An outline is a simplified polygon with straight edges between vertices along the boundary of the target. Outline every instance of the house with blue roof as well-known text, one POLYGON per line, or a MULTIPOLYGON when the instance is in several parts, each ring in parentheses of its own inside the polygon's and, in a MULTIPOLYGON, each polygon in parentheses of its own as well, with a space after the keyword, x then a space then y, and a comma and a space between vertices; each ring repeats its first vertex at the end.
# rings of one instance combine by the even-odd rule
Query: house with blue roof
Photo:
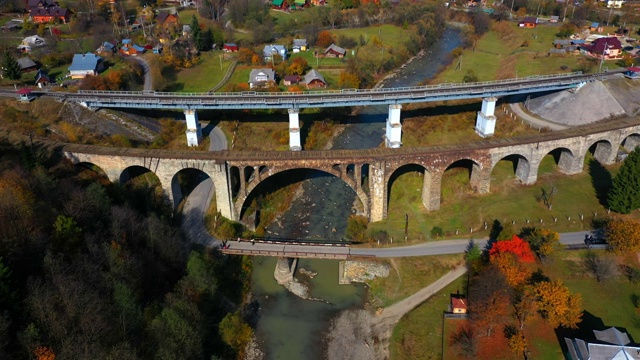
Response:
POLYGON ((97 55, 90 53, 85 54, 75 54, 73 58, 71 66, 68 69, 68 75, 73 79, 81 79, 89 75, 98 75, 103 69, 103 58, 97 55))
POLYGON ((273 61, 272 60, 272 56, 275 55, 280 55, 284 61, 287 57, 287 50, 285 46, 276 44, 270 44, 265 46, 263 50, 263 55, 265 62, 273 61))

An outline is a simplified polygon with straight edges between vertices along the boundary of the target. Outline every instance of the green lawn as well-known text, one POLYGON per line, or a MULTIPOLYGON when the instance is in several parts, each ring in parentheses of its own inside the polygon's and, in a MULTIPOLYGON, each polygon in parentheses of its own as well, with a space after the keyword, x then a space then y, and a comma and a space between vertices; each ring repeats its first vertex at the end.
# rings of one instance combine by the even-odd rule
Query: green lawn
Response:
MULTIPOLYGON (((370 224, 371 231, 384 230, 397 239, 403 238, 403 226, 406 213, 409 218, 409 241, 425 241, 431 238, 430 231, 436 226, 443 229, 446 237, 461 238, 481 238, 487 236, 488 231, 483 230, 484 221, 489 225, 496 219, 503 223, 515 222, 515 227, 532 226, 541 226, 562 232, 579 231, 590 228, 594 211, 602 217, 607 211, 598 201, 589 172, 589 168, 586 164, 583 173, 571 176, 563 175, 558 171, 552 156, 548 155, 541 163, 536 184, 531 186, 521 185, 515 177, 512 163, 505 160, 499 162, 493 170, 491 185, 491 193, 482 195, 475 194, 468 187, 468 170, 460 168, 448 170, 445 174, 442 183, 441 210, 427 212, 422 204, 421 195, 423 176, 421 172, 411 171, 399 176, 392 185, 388 210, 388 218, 382 221, 370 224), (554 185, 558 192, 554 195, 553 208, 550 212, 538 199, 543 188, 548 190, 554 185), (469 227, 474 229, 473 235, 469 233, 469 227), (579 214, 584 214, 584 220, 580 219, 579 214)), ((614 175, 617 170, 618 164, 606 168, 614 175)))
MULTIPOLYGON (((250 73, 253 68, 245 65, 237 65, 227 84, 233 84, 248 83, 250 73)), ((217 91, 221 92, 224 91, 225 86, 224 86, 217 91)))
POLYGON ((346 58, 350 57, 350 52, 347 52, 347 56, 344 58, 328 58, 320 57, 316 58, 314 55, 314 50, 318 50, 321 55, 325 49, 316 48, 312 48, 307 51, 296 53, 295 54, 291 53, 290 55, 290 59, 301 57, 305 59, 311 67, 316 68, 320 68, 323 66, 328 66, 335 67, 337 66, 346 67, 346 58))
MULTIPOLYGON (((457 291, 464 292, 466 276, 463 275, 415 309, 404 316, 394 328, 389 347, 390 354, 390 358, 396 360, 433 359, 442 359, 442 354, 443 312, 447 310, 451 294, 457 291)), ((451 321, 447 321, 447 327, 452 327, 451 321)))
POLYGON ((204 92, 208 91, 222 80, 227 70, 233 61, 228 54, 223 61, 221 57, 224 53, 220 50, 201 53, 199 61, 197 65, 191 68, 181 70, 177 75, 176 83, 183 84, 181 91, 188 92, 204 92))
POLYGON ((359 41, 361 34, 369 44, 373 37, 377 37, 382 44, 389 46, 397 46, 397 45, 405 42, 410 32, 394 25, 386 24, 384 25, 360 28, 341 29, 331 30, 332 34, 337 37, 340 35, 351 37, 359 41))
POLYGON ((491 30, 481 37, 474 46, 463 51, 461 60, 456 58, 450 66, 440 73, 435 82, 461 82, 467 70, 473 70, 477 76, 479 81, 487 81, 496 79, 574 71, 580 68, 578 61, 584 57, 576 55, 547 54, 557 36, 560 27, 545 25, 541 25, 534 29, 521 29, 514 23, 508 23, 512 26, 510 36, 502 37, 497 30, 491 30), (460 63, 460 67, 456 66, 460 63))

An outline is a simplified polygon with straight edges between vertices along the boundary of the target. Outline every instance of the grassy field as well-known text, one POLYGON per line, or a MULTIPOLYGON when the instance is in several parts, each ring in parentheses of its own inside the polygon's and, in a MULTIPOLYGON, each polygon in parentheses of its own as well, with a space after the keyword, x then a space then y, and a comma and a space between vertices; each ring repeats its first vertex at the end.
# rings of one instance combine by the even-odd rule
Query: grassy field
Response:
POLYGON ((197 65, 188 69, 184 69, 177 73, 177 77, 176 84, 180 84, 181 91, 190 92, 204 92, 208 91, 222 80, 233 61, 229 55, 222 60, 223 52, 220 50, 202 53, 197 65))
POLYGON ((382 44, 388 46, 397 46, 397 45, 405 42, 410 32, 394 25, 387 24, 376 26, 359 28, 339 29, 330 31, 336 37, 342 35, 353 38, 358 41, 362 35, 364 38, 368 45, 375 36, 382 44))
POLYGON ((386 307, 413 294, 439 278, 463 262, 461 253, 454 255, 432 256, 405 258, 399 258, 389 259, 388 262, 391 267, 390 275, 386 278, 377 278, 368 283, 369 287, 369 300, 375 307, 386 307))
MULTIPOLYGON (((422 204, 421 193, 423 178, 422 173, 413 171, 400 175, 392 185, 388 210, 388 218, 382 221, 370 224, 371 231, 384 230, 397 239, 403 238, 403 228, 405 213, 409 218, 409 238, 411 242, 429 240, 431 231, 435 225, 443 229, 446 237, 463 238, 481 238, 489 233, 483 229, 484 222, 490 225, 496 218, 502 223, 509 223, 515 220, 515 227, 532 226, 541 226, 562 232, 579 231, 590 228, 594 211, 600 216, 606 215, 606 209, 598 202, 589 169, 586 163, 583 173, 571 176, 564 175, 559 172, 552 156, 548 154, 541 162, 536 185, 529 186, 521 185, 514 175, 512 162, 504 160, 499 162, 493 170, 490 194, 480 195, 473 193, 468 186, 468 170, 460 168, 448 170, 444 175, 440 210, 427 212, 422 204), (554 197, 552 210, 548 210, 537 198, 541 195, 542 188, 549 190, 553 185, 558 190, 554 197), (468 232, 470 228, 474 229, 473 235, 468 232), (582 213, 585 219, 579 218, 582 213)), ((606 168, 613 174, 617 171, 618 165, 613 165, 606 168)))
POLYGON ((468 69, 474 71, 480 81, 486 81, 505 78, 522 77, 533 75, 558 73, 578 70, 583 56, 569 55, 547 54, 553 44, 560 27, 546 24, 541 25, 534 29, 521 29, 514 23, 503 22, 493 28, 479 39, 472 48, 463 50, 461 60, 461 66, 457 69, 459 59, 454 60, 452 64, 440 74, 434 82, 461 82, 468 69))
MULTIPOLYGON (((587 251, 562 251, 555 258, 540 265, 543 273, 553 279, 560 279, 571 291, 582 294, 583 320, 578 329, 565 331, 554 329, 542 319, 538 318, 532 321, 525 329, 530 346, 530 358, 550 360, 564 359, 563 337, 574 338, 593 339, 592 330, 603 330, 612 326, 626 330, 632 339, 640 339, 640 315, 634 303, 640 295, 640 290, 623 276, 619 275, 605 282, 599 283, 586 271, 581 262, 587 251)), ((465 320, 442 320, 442 312, 447 309, 450 294, 458 291, 465 292, 466 277, 463 276, 411 312, 404 316, 396 326, 390 343, 391 359, 453 359, 459 356, 455 348, 449 345, 449 337, 465 320)), ((515 358, 503 337, 498 336, 490 342, 482 342, 478 350, 478 359, 511 359, 515 358)), ((625 259, 619 258, 618 261, 639 266, 637 258, 630 256, 625 259)), ((602 250, 599 255, 605 255, 602 250)))

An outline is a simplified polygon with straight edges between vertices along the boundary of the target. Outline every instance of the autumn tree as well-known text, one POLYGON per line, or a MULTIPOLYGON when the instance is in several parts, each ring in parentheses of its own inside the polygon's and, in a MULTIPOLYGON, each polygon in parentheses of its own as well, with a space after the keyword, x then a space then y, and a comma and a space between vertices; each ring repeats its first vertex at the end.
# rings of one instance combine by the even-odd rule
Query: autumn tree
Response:
POLYGON ((626 214, 636 209, 640 208, 640 147, 636 147, 627 157, 624 161, 619 171, 614 178, 608 196, 607 201, 610 209, 616 212, 626 214))
POLYGON ((243 358, 243 352, 246 345, 250 340, 253 335, 253 331, 242 317, 240 311, 228 314, 223 318, 219 325, 219 331, 222 338, 231 348, 235 350, 239 359, 243 358))
POLYGON ((468 326, 460 326, 457 331, 451 334, 450 343, 458 352, 462 356, 468 359, 475 359, 477 352, 477 342, 478 344, 477 334, 473 327, 466 325, 468 326))
POLYGON ((323 48, 325 48, 332 44, 334 41, 333 42, 333 37, 330 31, 326 30, 319 32, 316 42, 316 46, 323 48))
POLYGON ((523 330, 528 321, 534 316, 537 310, 536 296, 531 286, 527 286, 522 289, 516 292, 513 300, 513 304, 514 316, 518 322, 518 326, 519 330, 523 330))
POLYGON ((531 271, 525 267, 520 260, 515 254, 508 252, 498 252, 490 255, 490 262, 496 266, 501 271, 509 285, 513 288, 517 288, 525 283, 531 274, 531 271))
POLYGON ((614 217, 609 220, 605 230, 607 241, 611 250, 616 253, 621 254, 640 251, 640 222, 634 219, 626 219, 614 217))
POLYGON ((533 292, 536 297, 536 303, 540 313, 554 327, 576 328, 581 320, 583 310, 581 303, 581 298, 580 294, 572 294, 566 286, 560 281, 543 281, 536 283, 533 287, 533 292))
POLYGON ((525 360, 528 359, 528 343, 526 338, 522 330, 517 329, 511 326, 507 326, 505 329, 505 336, 508 340, 509 346, 514 353, 523 356, 525 360))
POLYGON ((510 290, 507 284, 504 276, 496 266, 489 266, 476 277, 472 279, 468 297, 470 306, 474 311, 470 313, 470 318, 479 328, 486 329, 485 336, 492 336, 494 328, 499 324, 504 322, 510 311, 509 306, 510 290))
POLYGON ((295 57, 290 61, 285 73, 292 75, 297 75, 301 76, 301 75, 305 74, 309 67, 308 62, 302 57, 295 57))
POLYGON ((586 270, 592 273, 595 277, 598 282, 603 282, 613 277, 616 273, 616 264, 615 260, 610 257, 606 256, 599 255, 592 251, 588 251, 582 261, 582 263, 586 270))
POLYGON ((347 89, 358 89, 360 86, 361 81, 357 74, 356 73, 348 72, 341 72, 339 80, 338 85, 340 88, 347 89))
POLYGON ((494 242, 489 252, 490 257, 494 256, 500 253, 509 253, 513 254, 518 257, 518 259, 524 263, 531 263, 535 262, 534 254, 531 249, 528 243, 516 235, 513 235, 510 240, 506 240, 494 242))
POLYGON ((549 256, 553 254, 562 248, 562 246, 559 240, 559 235, 557 232, 546 229, 540 229, 533 227, 535 228, 523 228, 519 236, 527 242, 535 253, 541 260, 545 260, 549 256))

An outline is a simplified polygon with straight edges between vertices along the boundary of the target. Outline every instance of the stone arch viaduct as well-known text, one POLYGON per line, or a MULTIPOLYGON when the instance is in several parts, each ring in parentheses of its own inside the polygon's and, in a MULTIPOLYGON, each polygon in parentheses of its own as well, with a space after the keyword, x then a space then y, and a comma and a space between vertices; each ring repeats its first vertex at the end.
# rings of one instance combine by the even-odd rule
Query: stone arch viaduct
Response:
POLYGON ((54 148, 76 164, 88 163, 101 168, 112 182, 120 182, 131 167, 142 167, 156 174, 163 188, 167 200, 177 204, 182 198, 177 174, 186 169, 195 169, 209 176, 213 181, 217 206, 223 216, 233 220, 239 220, 245 202, 257 186, 274 175, 296 169, 316 169, 340 178, 353 189, 362 204, 362 209, 372 222, 386 218, 389 192, 393 174, 409 164, 424 168, 422 200, 426 210, 437 210, 440 206, 441 188, 443 173, 453 165, 464 163, 470 170, 469 183, 477 193, 490 193, 492 168, 502 159, 514 161, 515 176, 525 185, 536 183, 539 164, 547 154, 553 153, 560 171, 569 175, 583 172, 585 156, 590 150, 598 161, 606 165, 614 162, 620 146, 630 151, 640 144, 640 119, 619 119, 557 132, 507 139, 487 139, 474 143, 424 148, 283 152, 207 152, 112 148, 73 144, 53 144, 54 148))

